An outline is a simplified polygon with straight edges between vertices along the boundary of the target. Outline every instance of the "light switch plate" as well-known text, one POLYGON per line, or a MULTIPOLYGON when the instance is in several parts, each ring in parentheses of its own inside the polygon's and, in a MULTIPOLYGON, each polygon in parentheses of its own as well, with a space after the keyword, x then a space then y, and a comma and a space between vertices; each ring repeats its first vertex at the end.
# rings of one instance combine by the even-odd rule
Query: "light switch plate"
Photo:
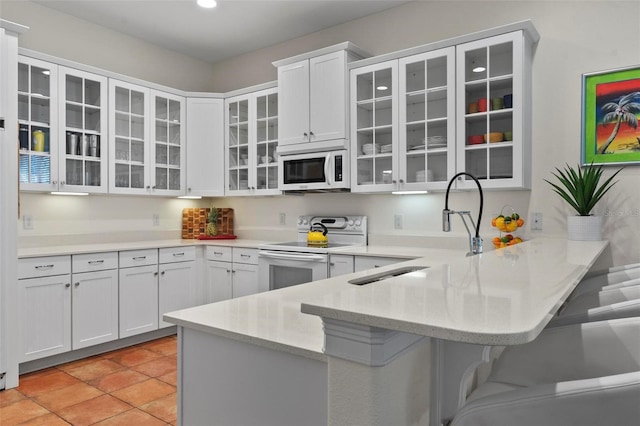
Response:
POLYGON ((533 230, 542 230, 543 228, 543 216, 541 212, 533 212, 531 218, 531 222, 530 229, 533 230))

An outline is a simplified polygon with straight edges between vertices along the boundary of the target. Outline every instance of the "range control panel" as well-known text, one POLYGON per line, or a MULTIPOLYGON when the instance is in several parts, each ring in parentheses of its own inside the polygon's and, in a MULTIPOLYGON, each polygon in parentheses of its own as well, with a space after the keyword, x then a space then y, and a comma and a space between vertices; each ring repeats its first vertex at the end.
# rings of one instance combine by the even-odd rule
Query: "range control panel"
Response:
POLYGON ((298 232, 305 232, 309 230, 310 226, 316 223, 320 223, 327 227, 327 229, 333 233, 345 233, 362 235, 366 235, 367 231, 367 216, 358 215, 336 216, 304 215, 306 216, 298 216, 297 226, 298 232))

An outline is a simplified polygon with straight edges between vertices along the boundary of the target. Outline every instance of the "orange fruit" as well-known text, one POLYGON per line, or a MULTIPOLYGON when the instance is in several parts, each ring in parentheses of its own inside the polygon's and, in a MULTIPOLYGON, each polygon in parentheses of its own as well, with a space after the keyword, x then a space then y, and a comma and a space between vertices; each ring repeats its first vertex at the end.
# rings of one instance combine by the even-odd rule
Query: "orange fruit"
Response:
POLYGON ((521 219, 517 219, 517 225, 518 227, 522 227, 524 224, 524 220, 520 218, 521 219))

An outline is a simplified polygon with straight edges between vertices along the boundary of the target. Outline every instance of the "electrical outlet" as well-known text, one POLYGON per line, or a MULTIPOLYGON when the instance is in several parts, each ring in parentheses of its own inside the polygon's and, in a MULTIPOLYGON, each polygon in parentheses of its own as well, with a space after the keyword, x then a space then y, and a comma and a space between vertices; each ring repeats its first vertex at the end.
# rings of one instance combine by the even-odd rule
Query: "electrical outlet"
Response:
POLYGON ((282 212, 280 213, 279 214, 279 224, 282 225, 286 225, 286 214, 282 212))
POLYGON ((32 230, 34 229, 34 225, 33 216, 31 215, 23 215, 23 229, 28 230, 32 230))
POLYGON ((402 229, 403 227, 403 215, 399 214, 395 214, 394 217, 394 229, 402 229))
POLYGON ((160 222, 159 215, 160 214, 153 214, 152 218, 152 222, 153 226, 159 226, 159 220, 160 222))
POLYGON ((542 230, 543 228, 543 216, 541 212, 533 212, 532 214, 532 218, 530 228, 532 230, 542 230))

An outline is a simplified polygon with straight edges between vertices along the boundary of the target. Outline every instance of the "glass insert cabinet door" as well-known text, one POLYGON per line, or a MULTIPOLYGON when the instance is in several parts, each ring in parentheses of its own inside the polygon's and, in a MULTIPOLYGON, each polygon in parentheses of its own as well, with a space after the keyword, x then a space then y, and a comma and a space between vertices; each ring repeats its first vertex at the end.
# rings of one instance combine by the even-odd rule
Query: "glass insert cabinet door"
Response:
POLYGON ((363 67, 352 71, 351 78, 351 113, 352 167, 355 179, 352 179, 352 189, 366 191, 392 190, 397 189, 399 182, 397 162, 398 147, 397 142, 397 61, 390 61, 363 67))
POLYGON ((107 116, 107 78, 60 66, 59 86, 61 123, 59 137, 59 178, 61 191, 81 191, 99 193, 107 193, 107 153, 105 136, 107 116))
POLYGON ((174 193, 179 195, 182 191, 184 185, 185 133, 185 117, 184 98, 166 93, 152 92, 152 115, 154 123, 152 127, 152 146, 153 150, 152 157, 154 166, 152 172, 152 192, 157 193, 169 194, 174 193))
POLYGON ((256 169, 255 188, 258 190, 277 190, 278 186, 278 167, 276 149, 278 142, 278 95, 276 89, 266 91, 264 94, 256 96, 256 142, 255 146, 256 158, 256 169))
POLYGON ((227 113, 226 117, 227 123, 227 133, 226 137, 227 143, 226 163, 228 176, 227 177, 228 191, 249 191, 249 185, 250 164, 249 155, 250 151, 249 144, 249 98, 244 98, 231 101, 227 103, 227 113))
POLYGON ((522 136, 522 37, 519 33, 515 34, 511 33, 469 43, 458 47, 457 53, 458 107, 458 161, 462 170, 466 170, 482 181, 483 186, 492 187, 511 187, 521 185, 523 141, 522 136))
POLYGON ((455 51, 452 47, 400 59, 399 65, 400 93, 399 110, 400 116, 399 175, 403 182, 402 190, 444 189, 455 170, 455 51))
POLYGON ((20 56, 18 67, 18 87, 19 153, 19 181, 21 190, 57 190, 58 186, 57 155, 57 116, 56 111, 57 77, 58 67, 49 63, 26 57, 20 56))
POLYGON ((110 111, 110 136, 110 192, 137 194, 148 193, 151 189, 148 176, 149 159, 149 133, 148 129, 149 99, 148 89, 120 81, 110 80, 109 85, 110 111))

